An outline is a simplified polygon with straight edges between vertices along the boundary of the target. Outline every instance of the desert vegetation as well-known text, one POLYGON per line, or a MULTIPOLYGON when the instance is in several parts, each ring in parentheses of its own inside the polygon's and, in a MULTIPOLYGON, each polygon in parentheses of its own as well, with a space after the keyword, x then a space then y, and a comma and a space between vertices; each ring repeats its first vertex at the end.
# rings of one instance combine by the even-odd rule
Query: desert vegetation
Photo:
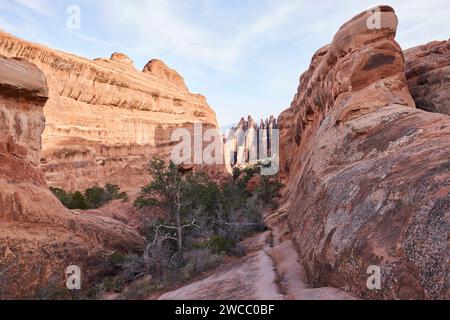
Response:
POLYGON ((256 166, 243 169, 235 169, 232 176, 220 182, 214 180, 204 173, 182 173, 174 163, 166 163, 159 159, 153 159, 147 167, 152 179, 151 183, 143 187, 134 204, 144 216, 144 223, 140 230, 146 239, 146 245, 141 254, 122 255, 115 253, 110 259, 114 272, 97 285, 97 292, 123 292, 121 297, 130 299, 139 298, 152 292, 179 285, 195 278, 207 271, 220 265, 226 260, 246 255, 245 250, 240 244, 241 240, 257 232, 265 230, 263 215, 264 210, 270 207, 273 199, 277 197, 281 185, 274 179, 268 179, 259 176, 259 170, 256 166), (258 180, 256 188, 248 188, 250 180, 258 180), (140 279, 146 279, 146 284, 132 285, 140 279), (122 291, 127 284, 128 290, 122 291), (162 212, 156 216, 154 212, 162 212))
POLYGON ((58 188, 50 188, 51 192, 61 201, 61 203, 69 209, 78 209, 80 210, 97 209, 111 201, 111 200, 120 199, 124 201, 128 201, 128 196, 125 192, 121 192, 119 186, 107 183, 104 187, 94 187, 86 189, 84 192, 77 191, 73 192, 68 192, 62 189, 58 188))

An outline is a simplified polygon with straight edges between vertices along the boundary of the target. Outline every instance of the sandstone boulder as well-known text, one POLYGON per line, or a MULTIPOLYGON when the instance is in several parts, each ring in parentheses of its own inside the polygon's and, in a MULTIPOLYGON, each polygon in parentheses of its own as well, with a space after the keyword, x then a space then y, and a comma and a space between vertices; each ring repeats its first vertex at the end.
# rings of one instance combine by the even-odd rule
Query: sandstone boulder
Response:
POLYGON ((381 29, 369 29, 367 22, 372 13, 364 12, 342 26, 331 44, 319 50, 313 57, 310 68, 302 75, 299 88, 290 108, 280 116, 281 138, 281 173, 287 186, 284 201, 290 227, 309 281, 315 287, 332 286, 351 291, 363 298, 392 299, 448 299, 448 238, 450 207, 450 116, 427 113, 416 108, 408 89, 402 50, 395 41, 397 18, 392 7, 380 6, 381 29), (366 284, 368 266, 380 266, 382 274, 382 290, 369 290, 366 284))

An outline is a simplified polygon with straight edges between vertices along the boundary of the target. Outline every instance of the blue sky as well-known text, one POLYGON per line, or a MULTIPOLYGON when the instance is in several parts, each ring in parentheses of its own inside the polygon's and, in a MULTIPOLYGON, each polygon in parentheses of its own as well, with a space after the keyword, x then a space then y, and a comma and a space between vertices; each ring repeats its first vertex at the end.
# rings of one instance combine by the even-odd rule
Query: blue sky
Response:
MULTIPOLYGON (((125 0, 0 0, 0 28, 22 38, 89 58, 108 57, 114 52, 123 52, 132 58, 140 70, 151 58, 159 58, 181 73, 191 91, 204 94, 216 112, 221 125, 228 125, 249 114, 258 119, 272 114, 277 115, 289 105, 296 91, 300 74, 306 70, 312 56, 317 49, 330 42, 337 29, 351 17, 379 3, 373 1, 359 0, 328 1, 292 0, 125 0), (67 8, 71 5, 77 5, 81 10, 81 27, 78 31, 67 28, 67 8)), ((383 0, 384 4, 392 5, 396 9, 400 22, 397 39, 404 49, 434 40, 441 40, 450 38, 450 0, 383 0)))

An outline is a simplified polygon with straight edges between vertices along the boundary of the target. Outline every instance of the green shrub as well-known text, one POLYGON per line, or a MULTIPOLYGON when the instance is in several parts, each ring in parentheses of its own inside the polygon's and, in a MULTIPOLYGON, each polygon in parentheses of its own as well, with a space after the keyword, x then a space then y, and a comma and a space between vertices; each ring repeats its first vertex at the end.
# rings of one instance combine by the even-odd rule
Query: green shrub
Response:
POLYGON ((124 284, 125 286, 123 279, 120 278, 122 277, 108 277, 104 279, 101 286, 101 289, 106 292, 122 292, 124 288, 124 284))
POLYGON ((261 185, 257 188, 256 193, 258 200, 262 202, 264 206, 269 206, 273 207, 276 205, 273 199, 280 195, 280 191, 283 186, 278 180, 272 177, 262 176, 261 185))
MULTIPOLYGON (((234 168, 232 177, 220 184, 203 173, 183 173, 173 162, 167 163, 157 158, 149 162, 148 170, 152 178, 151 183, 143 187, 139 196, 134 204, 139 210, 157 207, 165 213, 164 218, 157 218, 149 214, 146 227, 141 232, 146 235, 147 243, 143 255, 135 256, 122 265, 122 278, 131 283, 135 277, 149 272, 153 279, 152 288, 171 285, 190 279, 211 268, 218 266, 223 260, 223 255, 245 256, 245 249, 239 242, 249 235, 265 229, 262 213, 266 207, 266 199, 272 199, 277 196, 279 188, 274 184, 274 180, 262 180, 265 184, 253 193, 247 192, 247 183, 260 172, 260 166, 252 166, 242 169, 234 168)), ((107 188, 111 194, 117 194, 118 190, 107 188)), ((142 210, 142 214, 148 214, 153 210, 142 210)))
POLYGON ((93 209, 101 207, 104 204, 108 202, 106 199, 106 192, 104 188, 94 187, 92 188, 86 189, 85 193, 85 197, 91 209, 92 208, 93 209))
POLYGON ((71 195, 63 190, 59 188, 56 188, 50 187, 50 191, 57 197, 64 206, 68 207, 70 203, 71 199, 71 195))
POLYGON ((218 235, 215 235, 211 237, 211 238, 208 242, 208 247, 216 253, 229 253, 233 247, 234 248, 236 246, 236 242, 232 240, 226 239, 218 235))
POLYGON ((88 202, 84 196, 81 192, 76 191, 70 195, 70 199, 67 207, 70 209, 76 209, 85 210, 90 209, 90 206, 88 202))
POLYGON ((189 280, 195 277, 208 270, 216 267, 223 263, 223 256, 214 253, 209 249, 198 249, 190 251, 187 256, 186 263, 181 272, 184 280, 189 280))
POLYGON ((119 268, 126 262, 127 258, 126 256, 120 253, 116 252, 113 252, 108 258, 108 262, 113 269, 117 269, 119 268))
POLYGON ((73 192, 67 192, 62 189, 56 188, 50 188, 50 190, 61 202, 64 206, 70 209, 77 209, 81 210, 96 209, 104 205, 110 201, 114 199, 121 199, 124 201, 129 201, 128 195, 124 192, 120 192, 120 188, 118 186, 110 184, 106 184, 104 188, 100 187, 93 187, 85 190, 85 192, 83 193, 79 191, 73 192))
POLYGON ((104 201, 108 202, 109 201, 114 200, 119 200, 128 201, 129 199, 128 195, 124 192, 120 192, 120 188, 116 185, 111 184, 107 183, 104 188, 105 190, 104 201))
POLYGON ((233 170, 233 174, 232 172, 233 178, 234 179, 232 180, 237 181, 239 177, 240 177, 242 172, 241 171, 238 167, 234 167, 233 170))
POLYGON ((87 300, 98 300, 98 298, 99 294, 103 291, 103 287, 102 284, 96 284, 91 286, 85 290, 84 295, 87 300))

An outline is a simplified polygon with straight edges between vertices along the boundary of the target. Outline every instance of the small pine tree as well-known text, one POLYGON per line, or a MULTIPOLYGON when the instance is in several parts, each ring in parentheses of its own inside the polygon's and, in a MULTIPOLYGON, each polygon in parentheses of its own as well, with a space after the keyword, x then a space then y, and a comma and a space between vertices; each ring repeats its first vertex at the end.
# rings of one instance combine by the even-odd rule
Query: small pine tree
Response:
POLYGON ((195 218, 192 210, 196 202, 195 189, 191 184, 193 179, 182 175, 177 166, 171 161, 167 166, 163 160, 157 158, 150 161, 148 170, 152 177, 152 182, 143 188, 140 195, 134 203, 138 208, 149 207, 159 207, 165 210, 169 214, 165 224, 158 225, 155 232, 157 235, 154 241, 161 243, 167 240, 171 240, 177 242, 177 251, 180 259, 183 257, 184 240, 184 233, 186 229, 195 227, 195 218))

